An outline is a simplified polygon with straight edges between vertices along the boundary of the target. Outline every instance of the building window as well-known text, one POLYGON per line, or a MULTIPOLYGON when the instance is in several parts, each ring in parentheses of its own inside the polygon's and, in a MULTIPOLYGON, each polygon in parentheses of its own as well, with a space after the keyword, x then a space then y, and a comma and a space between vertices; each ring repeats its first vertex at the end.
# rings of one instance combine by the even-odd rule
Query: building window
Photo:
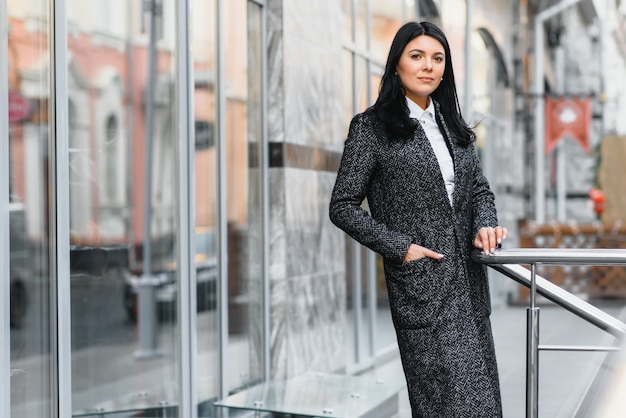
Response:
POLYGON ((105 188, 105 200, 110 203, 117 202, 118 195, 117 178, 119 171, 119 161, 117 149, 119 142, 119 125, 116 116, 112 115, 107 118, 105 128, 104 158, 105 188))

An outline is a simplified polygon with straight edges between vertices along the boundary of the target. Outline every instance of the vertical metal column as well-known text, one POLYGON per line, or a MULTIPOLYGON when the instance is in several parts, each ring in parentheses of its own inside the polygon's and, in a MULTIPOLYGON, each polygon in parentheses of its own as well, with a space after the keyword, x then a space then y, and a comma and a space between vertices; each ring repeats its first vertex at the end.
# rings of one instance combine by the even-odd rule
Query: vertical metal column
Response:
POLYGON ((534 131, 535 175, 535 219, 538 225, 545 223, 545 158, 544 151, 545 139, 544 135, 545 123, 545 106, 544 95, 545 91, 544 80, 544 41, 545 36, 543 24, 546 20, 560 13, 567 8, 581 1, 582 0, 563 0, 558 3, 553 5, 542 11, 535 16, 534 27, 534 34, 535 38, 534 47, 534 70, 533 74, 534 82, 535 106, 534 131))
POLYGON ((49 183, 50 267, 51 309, 50 329, 52 356, 52 417, 66 418, 72 416, 71 347, 71 302, 69 238, 70 234, 69 219, 69 176, 68 73, 66 0, 50 0, 49 5, 51 26, 49 35, 51 52, 49 90, 50 96, 49 123, 50 134, 49 149, 49 183))
POLYGON ((377 320, 377 282, 376 253, 368 249, 366 257, 367 263, 367 285, 368 305, 369 327, 370 331, 368 340, 369 342, 369 353, 370 357, 374 358, 376 353, 377 320))
POLYGON ((261 139, 260 162, 259 166, 261 175, 262 189, 262 218, 261 222, 262 238, 262 309, 263 315, 262 328, 262 339, 263 379, 266 383, 271 377, 271 319, 270 252, 270 194, 269 165, 268 110, 268 17, 268 9, 265 1, 261 3, 261 52, 261 101, 262 105, 261 128, 262 132, 261 139))
POLYGON ((196 381, 196 329, 197 294, 195 260, 195 207, 194 203, 195 175, 194 155, 195 151, 195 134, 193 121, 194 115, 192 98, 194 83, 191 62, 190 43, 189 0, 181 0, 176 3, 176 85, 177 99, 176 103, 178 146, 178 226, 178 257, 177 304, 177 313, 180 338, 178 340, 180 357, 178 371, 180 400, 179 417, 184 418, 193 418, 197 417, 196 381))
MULTIPOLYGON (((367 248, 365 256, 365 261, 366 291, 368 302, 368 323, 369 332, 368 337, 369 357, 373 358, 375 354, 376 318, 376 254, 367 248)), ((366 87, 367 103, 372 103, 372 99, 373 93, 371 71, 372 73, 372 63, 370 55, 366 57, 367 66, 366 87)), ((371 6, 371 1, 368 0, 367 4, 366 21, 366 33, 367 51, 371 50, 372 39, 371 6)))
POLYGON ((536 305, 536 264, 531 264, 530 306, 527 310, 527 359, 526 382, 526 417, 531 418, 537 418, 538 414, 538 381, 539 365, 538 361, 539 349, 539 309, 536 305))
POLYGON ((158 354, 156 350, 156 292, 152 268, 152 235, 151 230, 153 213, 152 208, 152 172, 154 124, 154 93, 156 70, 157 15, 162 16, 162 3, 158 0, 143 0, 142 7, 142 22, 145 12, 149 13, 148 73, 147 78, 145 111, 146 115, 146 123, 144 145, 144 183, 143 206, 143 224, 142 275, 139 281, 138 300, 138 316, 139 346, 135 354, 139 358, 149 358, 158 354))
MULTIPOLYGON (((361 272, 361 245, 356 241, 350 238, 351 264, 353 289, 353 299, 352 297, 354 321, 353 325, 354 333, 354 349, 355 363, 359 364, 361 358, 360 351, 360 338, 362 331, 360 320, 361 314, 360 298, 361 286, 360 280, 361 272)), ((352 109, 354 114, 358 111, 357 102, 358 104, 357 89, 357 62, 356 53, 352 50, 352 109)), ((352 42, 356 43, 356 35, 357 1, 353 0, 351 9, 352 29, 352 42)))
POLYGON ((544 139, 545 120, 544 109, 545 111, 544 92, 544 59, 543 52, 544 34, 543 21, 536 17, 534 28, 535 44, 534 48, 535 54, 534 60, 535 64, 534 74, 533 74, 535 85, 535 99, 534 138, 535 180, 535 219, 538 225, 542 225, 545 221, 545 160, 544 151, 545 137, 544 139))
POLYGON ((218 236, 218 262, 217 299, 219 339, 218 356, 219 368, 218 397, 223 400, 228 394, 228 385, 227 378, 228 374, 227 355, 229 337, 228 328, 228 263, 227 240, 227 201, 226 164, 226 133, 225 129, 226 117, 226 99, 225 54, 224 50, 225 38, 225 0, 217 0, 216 20, 217 60, 216 107, 217 111, 216 118, 217 123, 216 132, 217 139, 216 143, 218 172, 217 193, 218 208, 217 212, 218 236))
MULTIPOLYGON (((565 144, 562 139, 557 145, 555 151, 557 154, 557 188, 556 211, 556 218, 561 222, 567 221, 566 214, 566 191, 566 175, 567 177, 566 166, 567 165, 565 144)), ((566 93, 565 74, 565 51, 564 46, 560 45, 554 49, 555 59, 556 81, 556 92, 562 95, 566 93)))
POLYGON ((468 123, 472 123, 473 115, 473 91, 472 87, 473 71, 472 72, 473 65, 471 45, 473 26, 472 11, 473 13, 473 0, 466 0, 466 19, 465 34, 464 57, 465 64, 464 99, 464 108, 463 110, 465 114, 464 118, 468 123))
POLYGON ((352 270, 353 292, 352 299, 354 323, 354 344, 355 364, 360 364, 362 359, 361 350, 361 336, 363 332, 362 319, 362 308, 361 304, 362 284, 361 280, 362 272, 362 256, 361 258, 362 249, 361 245, 357 241, 353 240, 351 241, 352 255, 352 270))
POLYGON ((10 292, 10 241, 9 180, 10 176, 9 165, 10 158, 9 153, 9 131, 8 107, 8 25, 7 2, 0 0, 0 132, 0 341, 5 341, 0 348, 0 416, 11 417, 10 392, 10 292))

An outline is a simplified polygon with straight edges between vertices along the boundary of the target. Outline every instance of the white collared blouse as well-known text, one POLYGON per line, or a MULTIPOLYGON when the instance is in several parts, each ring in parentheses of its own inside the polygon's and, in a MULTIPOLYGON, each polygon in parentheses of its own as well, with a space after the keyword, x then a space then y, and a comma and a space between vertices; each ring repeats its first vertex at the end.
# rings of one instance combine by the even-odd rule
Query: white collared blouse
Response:
POLYGON ((453 202, 453 193, 455 184, 454 169, 453 161, 444 138, 435 120, 434 107, 432 100, 429 101, 428 107, 424 110, 418 105, 406 96, 407 103, 410 113, 410 117, 419 121, 432 147, 440 167, 441 172, 451 206, 453 202))

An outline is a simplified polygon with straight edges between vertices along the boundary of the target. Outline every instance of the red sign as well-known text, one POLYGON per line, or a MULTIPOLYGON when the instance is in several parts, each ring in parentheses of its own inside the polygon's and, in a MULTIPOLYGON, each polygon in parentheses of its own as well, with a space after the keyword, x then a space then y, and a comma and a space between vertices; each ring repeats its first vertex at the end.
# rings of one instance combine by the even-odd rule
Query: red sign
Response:
POLYGON ((587 153, 590 149, 589 143, 591 115, 591 104, 589 98, 580 99, 578 98, 554 98, 546 95, 545 104, 545 114, 546 118, 545 127, 545 152, 550 153, 561 139, 569 135, 581 145, 587 153))
POLYGON ((15 92, 9 92, 8 102, 9 116, 9 123, 16 123, 22 121, 28 117, 31 110, 29 100, 23 96, 19 93, 15 92))

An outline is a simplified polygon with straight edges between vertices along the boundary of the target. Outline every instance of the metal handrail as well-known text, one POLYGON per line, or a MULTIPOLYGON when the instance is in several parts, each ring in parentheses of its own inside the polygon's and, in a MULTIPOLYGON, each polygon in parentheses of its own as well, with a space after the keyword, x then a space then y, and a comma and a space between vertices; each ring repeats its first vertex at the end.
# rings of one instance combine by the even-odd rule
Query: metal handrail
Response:
POLYGON ((487 255, 476 249, 473 254, 473 258, 477 261, 487 264, 547 264, 570 265, 626 265, 626 249, 588 249, 536 248, 519 248, 515 249, 496 250, 494 255, 487 255))
MULTIPOLYGON (((588 322, 620 339, 626 335, 626 324, 593 305, 558 286, 543 277, 536 275, 536 279, 537 293, 588 322)), ((531 271, 521 265, 505 265, 490 265, 488 266, 498 271, 522 285, 528 288, 531 288, 531 271)))
POLYGON ((619 338, 626 336, 626 324, 547 280, 536 274, 536 264, 578 265, 626 265, 626 249, 559 249, 537 248, 525 249, 496 250, 494 255, 487 255, 477 250, 472 253, 472 258, 476 261, 487 265, 530 289, 530 305, 527 311, 527 359, 526 382, 526 416, 533 418, 538 417, 538 375, 539 371, 538 358, 539 350, 566 350, 603 351, 615 349, 612 347, 587 347, 539 346, 539 309, 536 305, 536 295, 539 294, 583 319, 605 331, 619 338), (530 265, 530 270, 526 269, 523 265, 530 265))

